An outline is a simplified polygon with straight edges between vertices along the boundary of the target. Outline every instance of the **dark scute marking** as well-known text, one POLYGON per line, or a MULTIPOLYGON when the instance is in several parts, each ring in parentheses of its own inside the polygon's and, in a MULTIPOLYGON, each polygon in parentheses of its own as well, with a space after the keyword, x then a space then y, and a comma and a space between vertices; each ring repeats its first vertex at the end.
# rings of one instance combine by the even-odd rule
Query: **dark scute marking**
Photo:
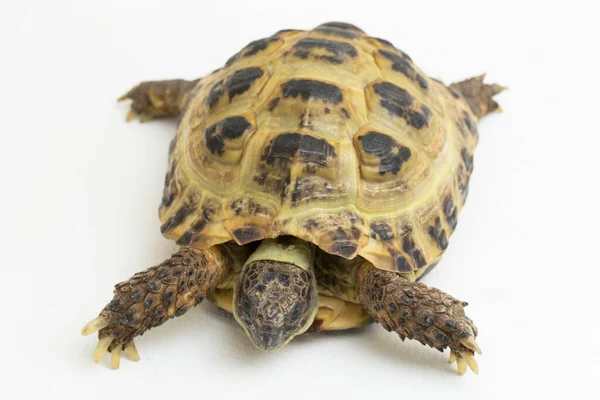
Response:
POLYGON ((327 165, 327 159, 331 157, 336 157, 335 148, 324 139, 319 139, 309 135, 305 135, 298 133, 283 133, 271 140, 263 155, 262 159, 269 165, 274 165, 277 159, 286 162, 291 162, 298 153, 299 161, 308 164, 318 165, 324 167, 327 165))
POLYGON ((264 235, 259 228, 252 226, 245 226, 232 231, 239 244, 246 244, 255 241, 264 239, 264 235))
POLYGON ((191 244, 194 234, 195 233, 191 231, 187 231, 177 240, 176 244, 180 246, 187 246, 191 244))
POLYGON ((239 59, 241 56, 241 52, 238 52, 232 56, 226 61, 225 66, 229 66, 239 59))
POLYGON ((337 36, 342 37, 348 39, 358 39, 361 37, 354 32, 336 27, 326 26, 316 27, 315 30, 316 31, 323 34, 337 36))
POLYGON ((343 242, 337 242, 332 245, 330 249, 331 253, 346 258, 350 258, 356 251, 358 247, 356 243, 352 242, 345 241, 343 242))
POLYGON ((301 96, 303 101, 308 101, 309 98, 314 98, 324 100, 324 101, 336 104, 341 102, 343 98, 341 89, 334 85, 319 81, 304 79, 294 79, 286 82, 282 85, 282 88, 284 97, 294 97, 301 96))
POLYGON ((309 179, 297 179, 295 183, 291 198, 292 204, 294 206, 301 201, 311 198, 314 191, 314 183, 309 179))
POLYGON ((306 38, 297 42, 294 46, 294 55, 304 59, 311 55, 313 49, 319 48, 327 50, 331 55, 325 55, 319 54, 314 56, 317 59, 323 59, 335 64, 340 64, 346 61, 347 57, 356 57, 358 53, 355 47, 348 43, 324 39, 306 38))
POLYGON ((417 129, 421 128, 427 124, 432 114, 430 109, 426 105, 421 105, 421 113, 415 112, 410 113, 409 124, 417 129))
POLYGON ((331 239, 333 243, 330 248, 330 252, 345 258, 348 258, 355 254, 358 248, 358 245, 355 240, 353 236, 349 236, 343 228, 338 227, 336 231, 332 234, 331 239))
POLYGON ((365 32, 356 26, 348 23, 333 21, 332 22, 328 22, 320 25, 316 28, 327 27, 329 27, 347 30, 354 30, 363 33, 365 32))
POLYGON ((438 262, 432 264, 426 269, 425 269, 423 273, 422 273, 418 279, 419 280, 421 280, 423 278, 433 270, 438 264, 438 262))
POLYGON ((236 139, 240 137, 253 126, 242 116, 233 116, 224 119, 208 127, 205 131, 205 141, 208 148, 212 154, 222 155, 224 151, 224 139, 236 139))
POLYGON ((473 170, 473 156, 469 155, 468 151, 464 148, 461 151, 461 155, 466 168, 469 174, 471 174, 473 170))
POLYGON ((416 75, 416 79, 418 83, 423 89, 427 89, 429 85, 427 81, 422 75, 418 74, 416 75))
POLYGON ((165 234, 164 233, 181 224, 190 214, 194 212, 197 206, 197 203, 190 201, 186 201, 186 203, 171 217, 161 226, 161 233, 165 234))
POLYGON ((178 193, 175 180, 176 180, 176 175, 177 161, 173 160, 170 168, 165 177, 165 187, 163 196, 162 201, 162 207, 168 207, 171 205, 178 193))
POLYGON ((469 114, 465 111, 464 114, 464 121, 466 126, 470 133, 475 134, 477 134, 477 129, 476 125, 471 118, 469 114))
POLYGON ((416 71, 412 65, 409 58, 401 56, 399 54, 386 50, 380 49, 379 53, 392 62, 392 69, 396 71, 400 72, 410 79, 417 82, 422 88, 426 89, 428 88, 428 84, 427 80, 416 71))
POLYGON ((383 39, 375 37, 371 37, 371 39, 375 40, 384 45, 391 48, 395 48, 395 47, 390 41, 383 39))
POLYGON ((277 97, 275 98, 269 102, 268 109, 269 111, 273 111, 276 108, 280 101, 281 100, 280 97, 277 97))
POLYGON ((225 92, 228 92, 230 101, 236 96, 243 93, 249 89, 254 81, 264 75, 264 71, 258 67, 250 67, 235 71, 225 79, 215 83, 211 89, 207 98, 207 106, 212 107, 218 102, 225 92))
POLYGON ((243 55, 244 57, 254 55, 261 51, 265 50, 271 42, 277 41, 277 38, 271 37, 257 40, 250 43, 244 50, 243 55))
POLYGON ((403 115, 405 107, 412 105, 413 99, 411 95, 406 90, 388 82, 382 82, 374 84, 374 91, 382 97, 381 104, 389 110, 400 116, 403 115))
POLYGON ((313 219, 308 219, 305 224, 304 227, 306 230, 311 231, 319 227, 319 223, 313 219))
POLYGON ((459 92, 454 89, 450 87, 447 87, 450 92, 454 98, 458 99, 461 96, 459 92))
POLYGON ((443 205, 443 210, 448 224, 451 229, 454 230, 457 224, 457 209, 454 205, 451 195, 448 195, 445 199, 443 205))
POLYGON ((264 71, 258 67, 250 67, 234 72, 227 80, 227 85, 229 93, 229 100, 233 99, 236 95, 241 94, 248 90, 254 81, 264 75, 264 71))
POLYGON ((212 87, 207 97, 206 102, 208 106, 209 107, 213 107, 219 100, 223 94, 225 89, 224 90, 223 84, 224 86, 224 81, 222 80, 218 80, 212 87))
POLYGON ((406 235, 403 240, 403 251, 411 256, 413 259, 417 268, 421 268, 427 264, 426 260, 424 258, 421 252, 416 246, 413 239, 410 235, 406 235))
POLYGON ((435 220, 435 225, 428 228, 428 232, 431 237, 435 240, 439 249, 443 251, 448 247, 448 241, 445 230, 441 228, 441 222, 439 217, 435 220))
POLYGON ((269 45, 271 43, 279 39, 276 37, 270 37, 268 38, 260 39, 250 43, 243 49, 238 53, 230 58, 225 65, 230 66, 234 62, 241 57, 246 57, 254 55, 261 51, 265 50, 269 45))
POLYGON ((379 174, 383 175, 389 172, 395 175, 398 173, 402 166, 411 156, 411 151, 409 148, 402 146, 389 136, 378 132, 371 131, 359 137, 358 139, 361 143, 363 149, 366 153, 374 155, 380 159, 379 174))
POLYGON ((382 221, 372 222, 370 226, 371 228, 371 237, 375 239, 379 236, 381 240, 389 240, 394 238, 393 232, 390 226, 386 223, 382 221))
POLYGON ((408 54, 401 50, 400 49, 396 49, 396 51, 398 51, 402 56, 403 57, 409 60, 410 61, 412 61, 412 59, 408 54))
POLYGON ((192 227, 187 231, 177 240, 176 244, 181 246, 185 246, 190 245, 193 241, 196 235, 204 229, 210 220, 214 210, 209 207, 205 207, 199 220, 195 221, 192 227))
POLYGON ((406 258, 402 255, 397 254, 395 258, 395 267, 398 272, 407 273, 412 271, 413 270, 406 258))
POLYGON ((408 91, 393 84, 388 82, 380 82, 373 86, 376 93, 381 96, 380 104, 390 112, 406 120, 409 124, 417 129, 419 129, 428 124, 428 122, 431 116, 431 111, 427 106, 421 105, 421 113, 411 109, 411 105, 413 104, 413 98, 408 91))

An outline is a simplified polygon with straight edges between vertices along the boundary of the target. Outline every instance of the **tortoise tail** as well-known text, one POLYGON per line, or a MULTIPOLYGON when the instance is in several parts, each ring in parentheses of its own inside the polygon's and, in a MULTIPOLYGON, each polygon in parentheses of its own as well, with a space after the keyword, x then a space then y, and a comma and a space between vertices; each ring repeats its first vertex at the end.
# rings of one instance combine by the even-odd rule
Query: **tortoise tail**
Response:
POLYGON ((479 118, 481 118, 490 113, 496 111, 502 111, 498 104, 498 103, 493 100, 493 96, 505 90, 505 87, 495 84, 491 84, 491 85, 483 83, 485 74, 451 84, 450 87, 461 93, 469 105, 475 115, 479 118))

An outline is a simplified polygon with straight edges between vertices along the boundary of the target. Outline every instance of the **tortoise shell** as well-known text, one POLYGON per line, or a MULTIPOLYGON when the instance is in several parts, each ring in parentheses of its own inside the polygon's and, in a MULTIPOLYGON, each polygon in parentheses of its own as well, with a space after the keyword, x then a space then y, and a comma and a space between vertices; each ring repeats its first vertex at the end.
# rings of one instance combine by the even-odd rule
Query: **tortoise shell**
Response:
POLYGON ((408 274, 416 278, 439 260, 457 223, 457 215, 465 202, 474 149, 477 143, 476 117, 460 94, 422 72, 407 55, 385 40, 370 37, 355 26, 329 22, 309 31, 281 31, 270 37, 252 42, 228 60, 224 67, 199 80, 183 114, 170 149, 170 160, 160 212, 162 234, 183 246, 205 248, 232 240, 240 244, 286 235, 292 235, 315 244, 325 252, 348 259, 361 256, 380 268, 408 274))

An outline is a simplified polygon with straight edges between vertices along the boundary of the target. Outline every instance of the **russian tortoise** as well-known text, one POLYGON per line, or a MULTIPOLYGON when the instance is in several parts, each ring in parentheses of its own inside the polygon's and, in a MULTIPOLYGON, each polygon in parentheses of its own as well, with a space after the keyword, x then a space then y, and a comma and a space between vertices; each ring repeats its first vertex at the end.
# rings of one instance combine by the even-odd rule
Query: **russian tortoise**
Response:
POLYGON ((437 264, 457 223, 457 217, 465 201, 473 165, 473 153, 478 140, 477 121, 499 107, 491 98, 504 88, 485 84, 481 76, 447 86, 429 77, 414 64, 410 57, 387 41, 371 37, 351 24, 332 22, 309 31, 287 30, 250 43, 219 69, 201 79, 143 82, 120 98, 133 100, 128 120, 179 116, 178 130, 169 150, 169 165, 160 210, 161 232, 181 248, 169 259, 116 285, 113 300, 82 331, 83 335, 99 331, 99 342, 93 354, 97 363, 110 350, 112 367, 118 367, 122 349, 134 360, 139 358, 133 342, 134 338, 176 316, 180 316, 206 298, 231 313, 258 349, 278 349, 307 330, 338 330, 359 327, 376 320, 387 330, 442 351, 448 347, 461 375, 468 366, 477 373, 475 358, 477 329, 464 312, 465 303, 416 281, 437 264))

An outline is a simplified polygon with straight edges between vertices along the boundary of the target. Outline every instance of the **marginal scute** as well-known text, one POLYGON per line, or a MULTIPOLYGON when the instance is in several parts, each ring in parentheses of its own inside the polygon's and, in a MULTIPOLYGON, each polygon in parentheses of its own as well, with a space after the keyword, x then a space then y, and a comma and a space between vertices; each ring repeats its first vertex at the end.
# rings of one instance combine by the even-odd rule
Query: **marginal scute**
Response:
POLYGON ((264 239, 265 237, 265 232, 260 228, 253 226, 246 226, 235 229, 233 232, 234 238, 238 244, 242 245, 264 239))

